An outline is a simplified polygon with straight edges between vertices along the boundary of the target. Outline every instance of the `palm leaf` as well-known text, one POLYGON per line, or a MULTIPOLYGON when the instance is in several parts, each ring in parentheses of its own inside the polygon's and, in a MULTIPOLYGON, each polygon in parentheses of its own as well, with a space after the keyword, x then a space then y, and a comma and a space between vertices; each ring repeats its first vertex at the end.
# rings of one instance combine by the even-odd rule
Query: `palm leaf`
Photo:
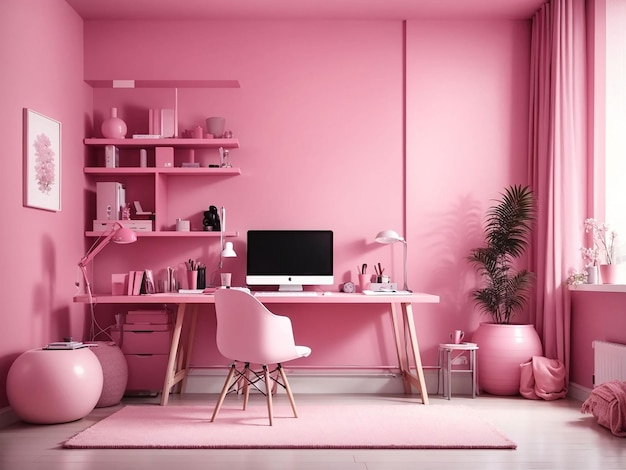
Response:
POLYGON ((536 213, 536 206, 533 193, 528 186, 512 186, 505 189, 500 201, 489 209, 486 215, 485 236, 486 246, 471 250, 468 260, 475 268, 484 281, 484 287, 472 290, 471 295, 483 313, 490 314, 495 323, 509 323, 512 317, 523 310, 532 287, 533 274, 525 270, 514 272, 511 266, 515 259, 523 255, 529 244, 536 213))

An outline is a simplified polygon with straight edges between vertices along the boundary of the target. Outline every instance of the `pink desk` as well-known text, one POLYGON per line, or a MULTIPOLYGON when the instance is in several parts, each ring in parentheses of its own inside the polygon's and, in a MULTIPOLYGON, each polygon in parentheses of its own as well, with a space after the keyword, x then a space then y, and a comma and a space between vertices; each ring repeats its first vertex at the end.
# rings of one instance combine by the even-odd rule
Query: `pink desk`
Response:
MULTIPOLYGON (((405 393, 411 394, 413 385, 419 390, 423 404, 429 404, 413 316, 412 303, 439 303, 439 296, 423 293, 413 293, 409 295, 374 295, 335 293, 331 295, 303 296, 257 297, 265 304, 289 304, 308 303, 321 304, 388 304, 392 323, 399 368, 403 379, 405 393), (415 374, 411 370, 410 358, 412 358, 415 366, 415 374), (407 333, 406 345, 401 330, 407 333), (403 349, 412 356, 404 356, 403 349)), ((172 387, 181 381, 181 391, 185 390, 197 316, 197 309, 199 304, 215 304, 213 295, 197 294, 181 294, 171 293, 134 296, 93 295, 93 302, 103 304, 174 304, 178 305, 161 400, 161 405, 166 405, 172 387), (181 349, 180 341, 183 328, 190 321, 188 343, 186 348, 181 349), (187 313, 191 314, 189 319, 186 319, 187 313)), ((85 294, 74 297, 74 302, 89 303, 89 298, 85 294)))

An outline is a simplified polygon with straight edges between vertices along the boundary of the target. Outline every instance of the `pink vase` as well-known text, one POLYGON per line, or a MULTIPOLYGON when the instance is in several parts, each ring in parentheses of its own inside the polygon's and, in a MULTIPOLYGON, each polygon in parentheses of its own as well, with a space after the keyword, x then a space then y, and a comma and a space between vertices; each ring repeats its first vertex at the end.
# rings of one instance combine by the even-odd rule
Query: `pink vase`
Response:
POLYGON ((127 131, 127 125, 122 119, 118 117, 117 112, 117 108, 111 108, 110 117, 104 120, 102 124, 101 129, 102 134, 105 138, 120 139, 125 138, 127 131))
POLYGON ((603 284, 617 284, 617 265, 613 264, 602 264, 599 266, 600 272, 601 280, 603 284))
POLYGON ((532 356, 543 356, 543 350, 541 341, 533 325, 529 324, 522 325, 485 323, 481 323, 473 336, 472 341, 478 344, 477 359, 477 366, 480 389, 490 394, 509 396, 519 394, 520 380, 520 365, 531 360, 532 356))

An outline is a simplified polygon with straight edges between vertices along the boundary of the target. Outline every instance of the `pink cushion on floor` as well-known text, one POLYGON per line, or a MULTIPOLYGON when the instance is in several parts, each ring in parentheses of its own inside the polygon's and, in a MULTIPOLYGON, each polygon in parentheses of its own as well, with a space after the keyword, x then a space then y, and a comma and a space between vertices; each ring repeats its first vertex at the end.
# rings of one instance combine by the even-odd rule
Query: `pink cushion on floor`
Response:
POLYGON ((103 372, 103 385, 102 392, 96 406, 98 408, 112 406, 120 403, 126 389, 128 378, 128 368, 126 359, 120 348, 113 342, 99 341, 94 343, 98 345, 91 349, 98 359, 101 365, 103 372))

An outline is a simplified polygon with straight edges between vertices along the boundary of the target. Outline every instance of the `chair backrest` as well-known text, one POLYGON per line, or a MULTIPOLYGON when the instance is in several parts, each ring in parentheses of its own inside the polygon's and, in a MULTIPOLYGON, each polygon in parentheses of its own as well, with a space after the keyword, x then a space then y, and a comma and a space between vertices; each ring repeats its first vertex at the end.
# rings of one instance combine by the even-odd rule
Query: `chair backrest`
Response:
POLYGON ((291 321, 288 317, 274 315, 256 298, 246 291, 235 289, 218 289, 215 293, 215 305, 217 320, 216 342, 218 349, 222 355, 229 359, 258 364, 273 364, 298 358, 291 321))

